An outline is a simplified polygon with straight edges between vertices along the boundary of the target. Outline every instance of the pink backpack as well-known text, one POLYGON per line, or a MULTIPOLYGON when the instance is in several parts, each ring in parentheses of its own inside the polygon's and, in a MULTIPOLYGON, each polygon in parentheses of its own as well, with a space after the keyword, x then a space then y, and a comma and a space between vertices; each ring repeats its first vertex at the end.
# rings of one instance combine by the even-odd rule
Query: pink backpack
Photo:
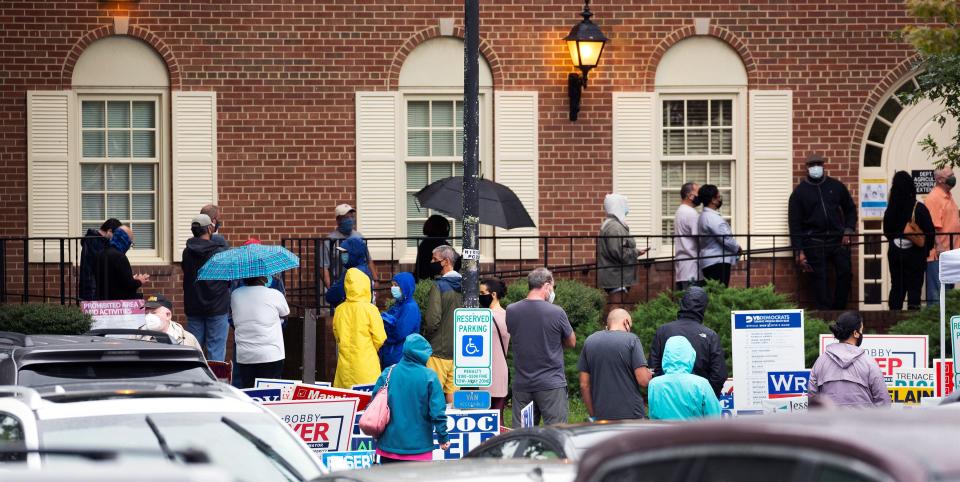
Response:
POLYGON ((377 392, 363 414, 360 418, 359 423, 360 429, 367 435, 378 439, 382 435, 390 421, 390 409, 388 403, 388 390, 390 377, 394 367, 391 367, 383 387, 377 392))

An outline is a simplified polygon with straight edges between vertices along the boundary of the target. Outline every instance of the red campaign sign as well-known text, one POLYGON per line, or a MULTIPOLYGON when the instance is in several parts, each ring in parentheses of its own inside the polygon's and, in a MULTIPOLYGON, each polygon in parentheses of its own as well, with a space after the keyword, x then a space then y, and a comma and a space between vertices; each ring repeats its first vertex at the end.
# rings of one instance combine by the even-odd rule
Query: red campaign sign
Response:
POLYGON ((951 394, 954 389, 954 368, 952 360, 946 360, 946 375, 944 372, 943 362, 941 358, 934 360, 935 375, 937 383, 936 396, 939 397, 945 397, 951 394))
POLYGON ((354 390, 344 389, 303 384, 298 384, 294 390, 292 400, 315 400, 338 399, 356 399, 358 403, 357 411, 363 411, 372 399, 372 393, 354 390))

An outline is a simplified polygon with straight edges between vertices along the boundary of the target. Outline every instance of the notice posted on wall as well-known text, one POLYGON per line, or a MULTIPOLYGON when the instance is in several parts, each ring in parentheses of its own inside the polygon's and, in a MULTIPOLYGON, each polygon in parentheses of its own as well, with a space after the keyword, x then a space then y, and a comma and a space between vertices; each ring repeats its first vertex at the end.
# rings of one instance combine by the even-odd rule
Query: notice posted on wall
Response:
POLYGON ((764 411, 764 401, 769 398, 768 387, 768 372, 779 372, 801 371, 805 369, 803 315, 803 310, 771 310, 767 311, 739 311, 731 312, 731 332, 734 380, 734 405, 738 411, 764 411))
POLYGON ((127 300, 85 301, 81 303, 81 310, 92 317, 93 321, 90 329, 108 329, 113 328, 138 329, 145 324, 145 311, 143 299, 127 300))
POLYGON ((862 179, 860 186, 860 193, 861 215, 863 220, 882 220, 885 211, 887 206, 887 181, 884 179, 862 179))

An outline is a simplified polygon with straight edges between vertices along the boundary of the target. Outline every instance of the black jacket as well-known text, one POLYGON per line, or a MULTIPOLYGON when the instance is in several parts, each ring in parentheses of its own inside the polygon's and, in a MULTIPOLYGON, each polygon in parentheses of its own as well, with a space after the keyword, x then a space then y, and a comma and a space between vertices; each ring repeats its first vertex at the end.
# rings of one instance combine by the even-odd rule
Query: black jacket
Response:
POLYGON ((182 254, 182 261, 181 266, 183 274, 184 310, 187 316, 205 317, 222 315, 228 313, 230 308, 230 281, 197 281, 197 275, 200 268, 216 253, 224 250, 223 243, 198 237, 194 237, 187 240, 186 246, 182 254))
POLYGON ((677 320, 662 325, 656 330, 650 350, 649 365, 655 376, 663 375, 661 363, 664 348, 668 339, 673 336, 684 336, 696 350, 696 358, 692 373, 708 380, 718 398, 728 375, 725 357, 718 334, 701 323, 707 303, 707 293, 699 287, 690 287, 681 301, 681 307, 677 320))
POLYGON ((96 229, 88 229, 85 234, 85 238, 81 240, 81 250, 79 274, 79 299, 83 301, 90 301, 98 299, 95 267, 98 256, 108 244, 107 238, 101 236, 96 229))
POLYGON ((823 243, 827 237, 837 239, 845 232, 856 232, 858 217, 857 208, 846 186, 835 178, 825 177, 820 183, 813 183, 808 177, 799 183, 789 198, 788 217, 792 246, 796 249, 803 249, 805 242, 808 246, 814 243, 823 243))
POLYGON ((126 255, 111 245, 107 245, 97 256, 94 269, 97 300, 125 300, 143 298, 138 291, 142 283, 133 278, 132 268, 126 255))

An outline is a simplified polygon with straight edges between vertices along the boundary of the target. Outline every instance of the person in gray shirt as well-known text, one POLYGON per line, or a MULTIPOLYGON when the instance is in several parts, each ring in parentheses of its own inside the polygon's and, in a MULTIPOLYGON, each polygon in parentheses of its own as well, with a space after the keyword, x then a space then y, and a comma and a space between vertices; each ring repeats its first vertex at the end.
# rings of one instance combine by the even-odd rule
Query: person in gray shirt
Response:
POLYGON ((566 423, 568 415, 567 390, 564 366, 563 349, 576 347, 576 336, 564 310, 553 304, 555 296, 553 275, 545 268, 537 268, 528 275, 529 292, 525 299, 512 303, 506 308, 506 322, 511 341, 514 360, 513 393, 514 404, 512 426, 516 428, 521 426, 521 409, 532 402, 534 406, 534 425, 538 424, 542 416, 545 425, 566 423))
POLYGON ((699 231, 701 268, 704 279, 710 279, 719 281, 725 286, 729 286, 731 268, 736 262, 742 250, 733 235, 730 226, 720 215, 719 210, 723 204, 722 195, 716 186, 708 184, 700 187, 698 196, 704 207, 699 219, 698 229, 699 231))
POLYGON ((600 331, 590 335, 584 343, 578 363, 580 385, 582 398, 590 416, 597 420, 641 419, 646 417, 644 401, 639 391, 640 387, 646 387, 652 377, 652 372, 648 369, 640 339, 631 331, 632 323, 630 314, 625 309, 613 309, 606 318, 606 331, 600 331))

